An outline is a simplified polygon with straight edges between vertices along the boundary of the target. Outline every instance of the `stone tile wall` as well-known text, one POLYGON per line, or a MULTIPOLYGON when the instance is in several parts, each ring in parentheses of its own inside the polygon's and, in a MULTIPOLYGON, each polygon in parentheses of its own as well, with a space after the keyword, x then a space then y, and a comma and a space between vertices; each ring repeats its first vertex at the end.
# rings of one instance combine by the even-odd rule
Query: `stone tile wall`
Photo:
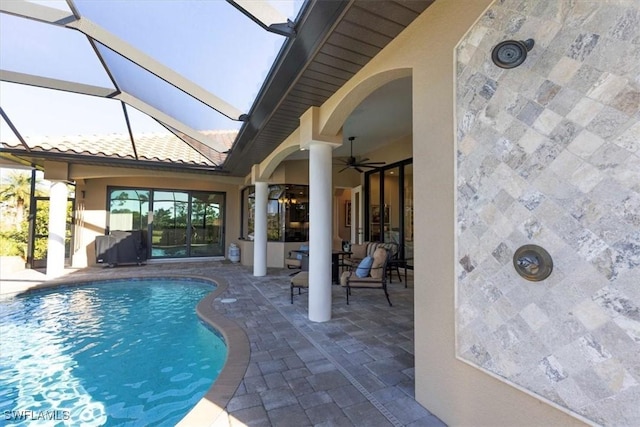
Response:
POLYGON ((640 1, 538 0, 497 0, 466 36, 457 49, 457 213, 458 217, 457 356, 599 424, 628 426, 640 423, 640 1), (537 283, 525 280, 516 273, 512 261, 515 250, 524 244, 538 244, 552 255, 555 267, 550 277, 537 283), (491 51, 496 44, 506 39, 525 40, 532 37, 536 43, 522 66, 506 71, 491 62, 491 51))

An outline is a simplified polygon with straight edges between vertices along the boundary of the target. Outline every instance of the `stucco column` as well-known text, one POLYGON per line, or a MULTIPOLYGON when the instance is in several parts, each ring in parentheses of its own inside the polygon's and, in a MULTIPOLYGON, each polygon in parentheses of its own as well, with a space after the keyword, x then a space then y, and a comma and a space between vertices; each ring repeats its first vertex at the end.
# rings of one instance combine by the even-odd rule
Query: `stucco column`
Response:
POLYGON ((254 255, 253 276, 265 276, 267 269, 267 214, 268 192, 268 186, 267 182, 255 182, 255 202, 254 245, 254 255))
POLYGON ((310 227, 309 252, 310 256, 309 269, 309 320, 317 322, 323 322, 331 319, 331 299, 332 291, 331 262, 332 240, 332 208, 333 204, 332 193, 332 145, 324 142, 311 141, 309 145, 309 221, 310 227))
POLYGON ((48 238, 46 275, 50 278, 60 277, 64 272, 65 260, 65 242, 66 222, 67 200, 67 188, 65 182, 61 181, 53 181, 50 188, 48 238))

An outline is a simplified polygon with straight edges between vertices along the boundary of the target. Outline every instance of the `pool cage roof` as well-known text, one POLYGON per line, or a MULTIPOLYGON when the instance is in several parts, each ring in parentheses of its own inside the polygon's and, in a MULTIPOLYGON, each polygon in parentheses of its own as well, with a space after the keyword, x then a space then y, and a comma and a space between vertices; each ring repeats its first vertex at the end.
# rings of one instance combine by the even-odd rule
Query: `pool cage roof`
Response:
POLYGON ((298 126, 300 115, 313 105, 320 105, 424 10, 432 1, 412 1, 222 0, 120 1, 71 0, 28 1, 4 0, 0 3, 0 159, 32 165, 47 159, 139 167, 165 167, 246 176, 252 165, 261 161, 298 126))

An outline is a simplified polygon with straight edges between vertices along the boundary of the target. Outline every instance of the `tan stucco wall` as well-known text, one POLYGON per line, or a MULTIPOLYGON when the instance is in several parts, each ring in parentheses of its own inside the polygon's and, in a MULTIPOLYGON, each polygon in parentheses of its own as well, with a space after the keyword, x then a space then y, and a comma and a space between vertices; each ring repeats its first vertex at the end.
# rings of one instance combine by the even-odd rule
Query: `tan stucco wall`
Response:
POLYGON ((640 275, 640 87, 639 75, 640 1, 577 2, 526 2, 533 7, 524 14, 522 1, 495 2, 462 41, 457 50, 457 206, 457 343, 459 357, 500 377, 505 378, 597 423, 608 426, 640 426, 640 352, 639 285, 640 275), (522 245, 538 245, 546 250, 554 265, 550 275, 535 283, 520 276, 514 266, 513 256, 522 245), (520 67, 504 70, 494 65, 487 52, 504 39, 522 40, 531 37, 536 44, 520 67))
MULTIPOLYGON (((277 183, 282 183, 308 185, 309 177, 309 162, 306 160, 287 160, 282 162, 276 169, 268 182, 277 183)), ((350 188, 360 184, 360 174, 350 169, 338 174, 338 171, 342 168, 338 165, 333 167, 332 183, 334 187, 350 188)))
POLYGON ((434 3, 408 30, 387 47, 389 57, 395 52, 411 53, 411 58, 416 61, 413 65, 413 133, 414 177, 416 218, 422 218, 415 225, 416 247, 415 280, 415 344, 416 366, 416 399, 449 425, 496 426, 575 425, 579 421, 527 394, 458 360, 455 354, 455 307, 454 303, 455 261, 455 227, 454 200, 455 178, 454 90, 453 48, 489 4, 489 0, 449 1, 443 0, 434 3))
MULTIPOLYGON (((286 268, 285 261, 290 251, 299 249, 302 244, 308 244, 308 242, 268 242, 267 255, 267 267, 272 268, 286 268)), ((254 263, 253 254, 254 256, 253 245, 254 245, 253 241, 241 240, 239 243, 241 254, 241 264, 245 266, 252 266, 254 263)))
MULTIPOLYGON (((95 264, 95 250, 94 245, 95 237, 104 234, 107 220, 107 186, 120 187, 139 187, 155 189, 190 190, 216 191, 226 193, 225 227, 225 248, 231 243, 237 243, 240 235, 240 197, 239 186, 233 182, 222 183, 218 182, 219 178, 200 175, 187 176, 183 175, 168 176, 159 173, 155 176, 112 177, 108 178, 82 179, 77 180, 76 195, 77 220, 74 251, 72 262, 73 267, 82 267, 95 264)), ((119 174, 127 174, 126 170, 122 170, 119 174)), ((131 174, 140 174, 136 171, 130 171, 131 174)))
MULTIPOLYGON (((302 160, 288 160, 283 162, 282 164, 285 168, 285 183, 308 184, 309 178, 309 163, 307 159, 302 160)), ((334 186, 347 187, 358 185, 360 174, 354 173, 350 170, 345 171, 342 173, 337 173, 341 168, 338 166, 333 166, 334 172, 332 179, 334 186)))
POLYGON ((396 140, 390 141, 388 145, 386 145, 381 148, 368 152, 365 156, 372 161, 384 161, 387 165, 411 158, 413 155, 413 139, 411 135, 407 135, 396 140))
POLYGON ((582 425, 581 421, 541 400, 460 361, 455 355, 455 300, 454 295, 455 271, 455 177, 454 88, 454 47, 492 1, 486 0, 438 0, 433 5, 321 107, 321 128, 328 123, 327 129, 335 133, 339 128, 332 113, 343 116, 358 105, 349 96, 355 88, 360 100, 368 79, 378 82, 381 75, 403 77, 406 69, 413 69, 413 143, 415 203, 415 217, 421 219, 415 225, 416 248, 415 285, 415 343, 416 399, 450 426, 553 426, 582 425))
POLYGON ((291 160, 282 163, 285 165, 285 173, 284 182, 294 184, 302 184, 307 185, 309 180, 309 168, 308 161, 304 160, 291 160))

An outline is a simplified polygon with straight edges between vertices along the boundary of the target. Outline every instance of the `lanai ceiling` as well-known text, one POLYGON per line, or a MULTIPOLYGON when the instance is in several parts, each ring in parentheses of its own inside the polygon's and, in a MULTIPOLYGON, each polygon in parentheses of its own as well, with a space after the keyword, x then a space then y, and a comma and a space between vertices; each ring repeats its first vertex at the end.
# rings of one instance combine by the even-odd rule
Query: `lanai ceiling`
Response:
MULTIPOLYGON (((6 161, 40 165, 46 159, 59 159, 71 162, 117 166, 186 169, 243 177, 298 127, 300 116, 311 106, 319 106, 337 90, 431 4, 434 0, 390 1, 319 1, 293 2, 283 11, 283 2, 228 1, 94 2, 87 0, 33 2, 5 0, 0 5, 0 69, 1 157, 6 161)), ((381 133, 364 120, 346 124, 363 140, 381 133)), ((397 87, 404 90, 388 91, 387 98, 392 103, 386 111, 393 111, 392 94, 405 94, 410 86, 408 79, 397 87)))

